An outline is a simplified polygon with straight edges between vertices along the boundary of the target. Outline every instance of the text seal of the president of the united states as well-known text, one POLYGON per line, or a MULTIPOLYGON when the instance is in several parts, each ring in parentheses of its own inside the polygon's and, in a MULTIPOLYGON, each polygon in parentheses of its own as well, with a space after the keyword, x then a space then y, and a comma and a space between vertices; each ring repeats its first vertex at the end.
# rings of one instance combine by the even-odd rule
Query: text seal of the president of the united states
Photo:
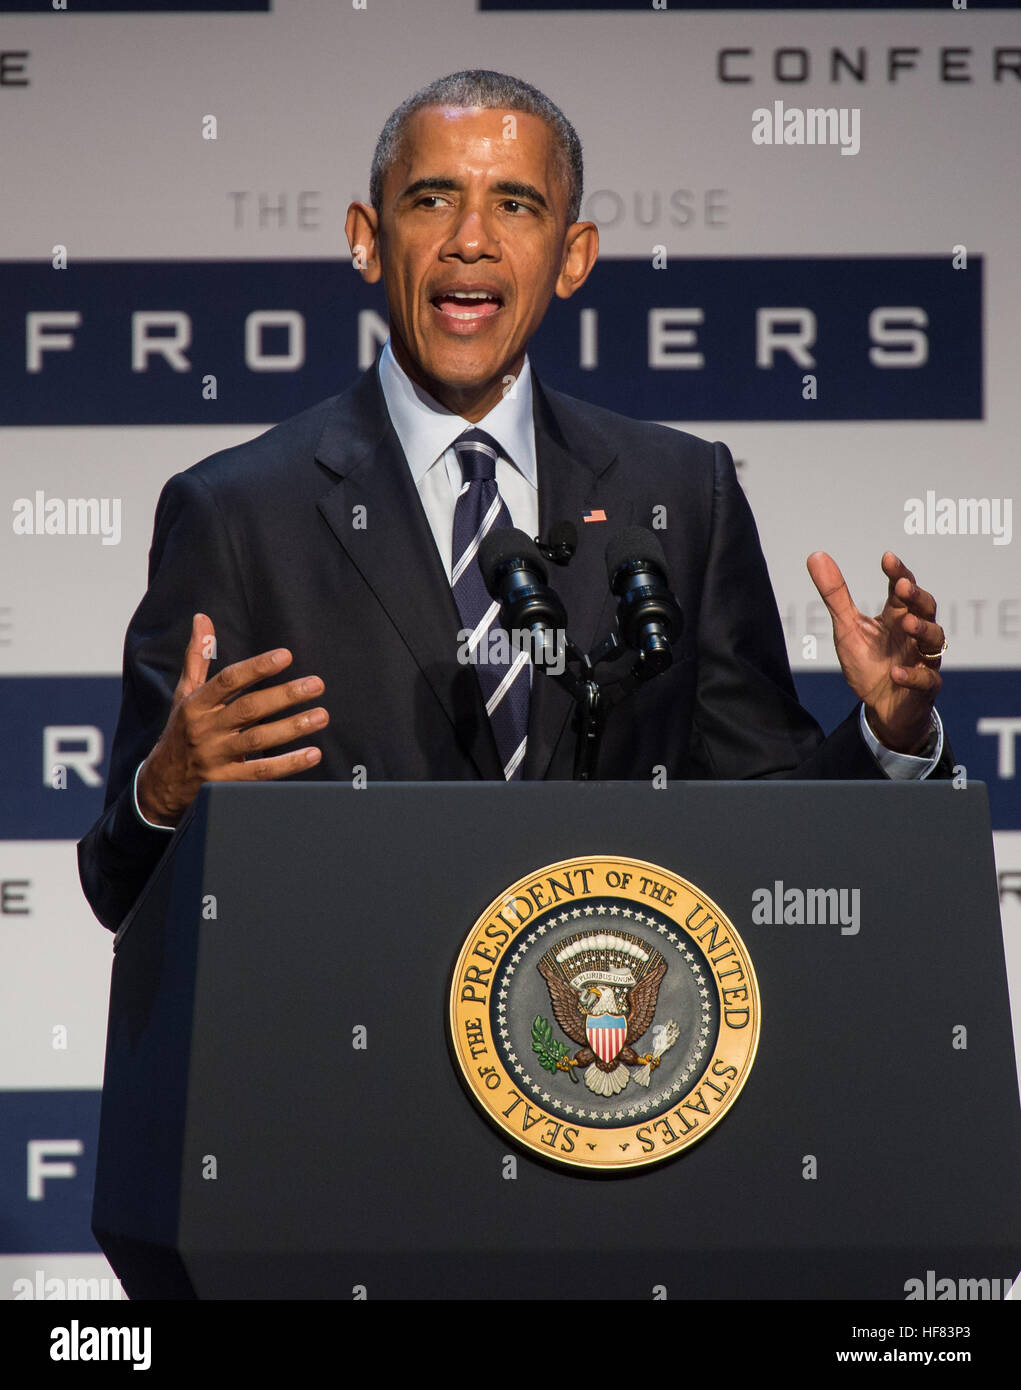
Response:
POLYGON ((551 864, 519 880, 492 902, 470 931, 455 966, 450 993, 450 1027, 455 1054, 469 1089, 490 1119, 535 1155, 576 1168, 624 1171, 669 1158, 709 1132, 738 1096, 755 1058, 760 1026, 760 1000, 752 962, 733 924, 712 900, 686 880, 661 867, 631 858, 595 856, 551 864))

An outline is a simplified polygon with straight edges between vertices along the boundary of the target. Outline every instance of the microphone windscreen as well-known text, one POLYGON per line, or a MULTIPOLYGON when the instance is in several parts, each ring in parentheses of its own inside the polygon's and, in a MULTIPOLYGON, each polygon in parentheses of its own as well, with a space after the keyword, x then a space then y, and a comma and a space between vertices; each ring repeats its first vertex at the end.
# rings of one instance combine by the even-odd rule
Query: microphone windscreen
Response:
POLYGON ((479 548, 478 557, 480 567, 487 590, 491 592, 496 575, 500 568, 509 561, 519 559, 525 561, 529 569, 536 571, 542 582, 546 582, 547 574, 544 562, 533 540, 518 528, 494 527, 483 540, 479 548))
POLYGON ((626 564, 643 561, 650 562, 666 578, 668 574, 667 563, 663 549, 657 537, 647 528, 634 526, 623 529, 607 543, 606 562, 608 577, 612 583, 619 569, 626 564))

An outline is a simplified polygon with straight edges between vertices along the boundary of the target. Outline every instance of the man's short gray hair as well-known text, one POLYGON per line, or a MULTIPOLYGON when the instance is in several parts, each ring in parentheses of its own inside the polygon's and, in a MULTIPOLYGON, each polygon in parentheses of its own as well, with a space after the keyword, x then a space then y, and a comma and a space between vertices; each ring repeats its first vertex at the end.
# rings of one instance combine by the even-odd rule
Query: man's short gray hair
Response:
POLYGON ((417 111, 430 106, 509 110, 534 115, 545 122, 553 134, 558 159, 568 192, 568 222, 575 222, 579 218, 583 187, 583 163, 581 142, 574 128, 557 106, 538 89, 515 77, 489 70, 463 70, 438 79, 410 96, 393 111, 384 125, 377 142, 370 173, 370 202, 378 214, 381 210, 383 181, 386 173, 398 157, 408 121, 417 111))

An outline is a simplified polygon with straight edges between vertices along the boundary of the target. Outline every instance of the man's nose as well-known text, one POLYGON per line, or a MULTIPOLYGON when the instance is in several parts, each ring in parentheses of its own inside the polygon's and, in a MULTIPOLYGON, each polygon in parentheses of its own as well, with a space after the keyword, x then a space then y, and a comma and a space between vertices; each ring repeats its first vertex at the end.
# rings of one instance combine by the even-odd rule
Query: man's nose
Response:
POLYGON ((480 208, 464 208, 445 248, 445 254, 459 256, 463 259, 469 260, 499 256, 499 244, 491 218, 480 208))

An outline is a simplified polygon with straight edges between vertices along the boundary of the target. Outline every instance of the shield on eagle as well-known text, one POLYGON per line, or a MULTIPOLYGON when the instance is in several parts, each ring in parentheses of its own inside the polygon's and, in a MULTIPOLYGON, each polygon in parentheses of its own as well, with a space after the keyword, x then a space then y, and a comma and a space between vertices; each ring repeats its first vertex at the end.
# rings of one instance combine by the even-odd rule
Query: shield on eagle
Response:
POLYGON ((627 1036, 627 1018, 623 1015, 604 1014, 599 1016, 586 1016, 586 1035, 590 1046, 597 1056, 605 1063, 611 1063, 625 1044, 627 1036))

